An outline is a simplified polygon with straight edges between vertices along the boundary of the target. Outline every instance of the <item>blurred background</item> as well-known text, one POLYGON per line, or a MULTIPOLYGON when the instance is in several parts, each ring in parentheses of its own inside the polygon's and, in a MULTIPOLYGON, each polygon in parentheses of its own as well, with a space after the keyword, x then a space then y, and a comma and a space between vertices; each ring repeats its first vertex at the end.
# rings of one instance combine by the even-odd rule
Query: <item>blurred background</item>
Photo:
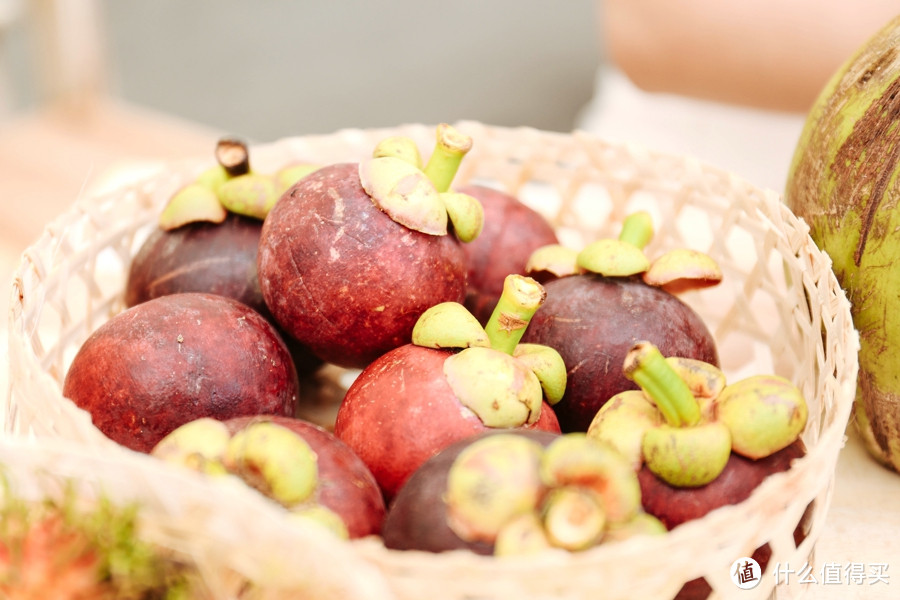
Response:
POLYGON ((338 129, 473 119, 502 126, 527 126, 560 131, 571 131, 593 93, 595 74, 602 59, 593 0, 569 0, 564 4, 510 0, 400 1, 392 3, 222 0, 0 0, 0 234, 16 253, 39 234, 45 224, 88 191, 114 184, 119 175, 154 166, 166 160, 207 155, 221 133, 235 134, 257 143, 297 135, 332 132, 338 129), (17 204, 27 199, 27 212, 17 204))
POLYGON ((545 129, 570 130, 579 109, 589 100, 600 50, 592 0, 571 0, 561 7, 539 2, 457 0, 453 3, 405 0, 393 3, 218 0, 69 0, 0 0, 5 9, 4 44, 9 88, 4 85, 8 109, 26 109, 63 93, 96 92, 261 141, 305 133, 328 133, 343 127, 390 126, 405 122, 431 122, 468 118, 504 125, 526 124, 545 129))

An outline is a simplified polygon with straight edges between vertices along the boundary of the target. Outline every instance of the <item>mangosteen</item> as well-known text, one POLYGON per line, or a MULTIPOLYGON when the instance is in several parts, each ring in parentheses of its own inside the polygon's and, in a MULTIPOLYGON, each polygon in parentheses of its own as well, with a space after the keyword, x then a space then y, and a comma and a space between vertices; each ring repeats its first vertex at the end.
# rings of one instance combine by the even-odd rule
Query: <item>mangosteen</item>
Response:
POLYGON ((540 284, 525 276, 509 275, 493 316, 485 328, 458 302, 439 303, 422 313, 412 333, 412 341, 388 352, 364 368, 348 389, 337 413, 333 432, 358 454, 373 473, 387 499, 391 499, 410 474, 426 460, 451 443, 480 432, 496 428, 540 429, 558 432, 559 427, 551 405, 561 397, 565 388, 565 368, 557 352, 547 346, 518 344, 525 327, 545 297, 540 284))
POLYGON ((63 395, 88 412, 97 428, 114 441, 133 450, 147 452, 163 437, 181 424, 202 417, 223 419, 244 415, 266 414, 291 416, 296 412, 299 395, 299 380, 288 349, 278 332, 265 318, 245 304, 224 296, 202 293, 179 293, 159 297, 120 312, 96 329, 79 348, 65 376, 63 395))
POLYGON ((463 245, 468 265, 468 281, 465 305, 482 324, 486 324, 501 294, 504 277, 509 274, 525 274, 529 256, 539 248, 559 243, 551 224, 543 215, 521 201, 515 195, 485 185, 469 184, 456 187, 456 191, 470 195, 479 201, 484 211, 484 227, 477 238, 463 245))
MULTIPOLYGON (((233 198, 235 193, 228 194, 236 179, 251 173, 247 145, 233 138, 221 138, 217 144, 216 153, 219 164, 203 173, 174 196, 164 211, 166 218, 151 232, 131 261, 124 296, 127 308, 168 293, 201 292, 218 294, 243 302, 266 317, 278 328, 263 299, 258 280, 257 267, 258 246, 262 227, 262 214, 247 215, 234 212, 235 203, 227 210, 222 203, 223 198, 233 198), (210 203, 214 214, 190 211, 176 199, 189 188, 195 197, 208 195, 219 204, 210 203), (185 210, 193 216, 186 223, 185 210)), ((297 341, 280 331, 290 350, 299 375, 304 378, 318 369, 324 362, 297 341)), ((298 178, 314 169, 311 164, 283 169, 270 177, 253 172, 254 176, 267 177, 280 189, 293 182, 292 177, 298 178)))
MULTIPOLYGON (((761 459, 753 460, 732 452, 720 476, 703 487, 683 488, 672 486, 656 475, 645 464, 638 473, 641 490, 642 506, 646 512, 655 516, 670 530, 683 523, 701 518, 714 509, 744 501, 768 475, 788 470, 795 460, 805 455, 805 445, 799 440, 785 448, 761 459)), ((700 600, 708 598, 713 589, 703 577, 687 581, 675 596, 675 600, 700 600)), ((771 555, 771 548, 767 542, 752 552, 751 556, 765 573, 771 555)), ((797 546, 805 539, 808 525, 805 515, 794 529, 794 542, 797 546)))
POLYGON ((504 556, 537 552, 553 548, 574 551, 587 549, 605 541, 623 539, 623 532, 664 534, 664 526, 641 510, 640 489, 636 474, 622 456, 610 446, 590 439, 581 433, 563 434, 517 430, 501 430, 474 435, 448 446, 417 469, 402 488, 390 506, 382 531, 385 546, 392 549, 437 552, 465 549, 478 554, 504 556))
POLYGON ((664 354, 685 357, 718 364, 718 355, 715 340, 701 317, 675 294, 691 287, 704 287, 721 281, 721 273, 711 258, 698 252, 677 249, 668 252, 651 263, 642 250, 652 235, 652 223, 647 212, 638 212, 627 218, 619 239, 598 240, 576 253, 557 246, 546 247, 553 251, 550 260, 539 249, 530 258, 529 270, 543 274, 547 300, 528 328, 522 341, 552 346, 561 354, 568 370, 567 395, 554 407, 563 432, 586 431, 596 413, 606 401, 620 391, 638 387, 627 379, 620 368, 627 352, 637 340, 649 340, 658 346, 664 354), (575 262, 564 262, 574 256, 575 262))
MULTIPOLYGON (((641 389, 620 392, 599 410, 586 435, 614 446, 639 474, 642 507, 670 530, 688 521, 700 518, 718 507, 743 502, 768 475, 789 469, 793 461, 805 455, 805 447, 799 436, 807 422, 808 408, 800 391, 789 380, 773 375, 756 375, 728 384, 723 372, 713 365, 681 357, 663 357, 658 348, 647 342, 639 342, 628 352, 623 370, 641 389)), ((710 590, 708 583, 701 578, 687 582, 677 598, 706 598, 710 590)), ((753 553, 753 558, 764 568, 772 550, 766 544, 753 553)), ((799 543, 805 534, 803 520, 795 529, 795 542, 799 543)))
MULTIPOLYGON (((376 482, 364 463, 344 444, 331 433, 314 423, 297 418, 267 415, 251 415, 220 421, 207 418, 195 420, 181 426, 161 440, 151 451, 152 456, 211 475, 234 474, 271 499, 283 505, 290 511, 318 518, 332 514, 340 521, 336 528, 349 539, 379 534, 386 511, 384 501, 376 482), (260 423, 270 435, 244 435, 252 426, 258 433, 260 423), (280 430, 286 430, 303 441, 302 445, 280 430), (238 442, 257 447, 237 448, 238 442), (236 460, 239 451, 244 461, 236 460), (250 461, 255 452, 255 462, 250 461)), ((326 524, 336 525, 332 518, 326 524)))
POLYGON ((444 301, 462 302, 465 298, 467 266, 461 240, 475 239, 482 228, 483 212, 475 198, 448 190, 463 155, 470 149, 472 141, 448 125, 440 125, 435 150, 424 167, 412 140, 391 138, 376 147, 372 157, 357 163, 342 163, 325 166, 297 182, 277 202, 263 223, 258 262, 262 294, 272 314, 285 330, 323 360, 342 367, 362 368, 386 352, 407 343, 417 318, 428 308, 444 301))

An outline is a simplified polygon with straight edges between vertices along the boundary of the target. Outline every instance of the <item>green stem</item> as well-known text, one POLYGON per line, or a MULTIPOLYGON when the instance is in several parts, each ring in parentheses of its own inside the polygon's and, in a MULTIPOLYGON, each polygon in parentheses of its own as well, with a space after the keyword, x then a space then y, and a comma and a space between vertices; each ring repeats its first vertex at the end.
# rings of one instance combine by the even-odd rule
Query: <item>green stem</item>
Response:
POLYGON ((648 244, 654 233, 652 218, 650 214, 646 211, 638 211, 627 216, 623 223, 621 231, 618 239, 631 244, 637 248, 642 249, 648 244))
POLYGON ((437 138, 434 150, 423 170, 426 175, 431 181, 439 193, 448 191, 457 172, 462 159, 472 146, 472 139, 458 131, 448 124, 440 124, 437 129, 437 138))
POLYGON ((637 383, 646 394, 653 400, 669 425, 676 427, 696 425, 700 420, 701 415, 699 405, 687 384, 664 358, 657 347, 650 343, 641 341, 635 344, 626 356, 624 368, 625 376, 637 383))
POLYGON ((506 277, 501 295, 497 304, 485 327, 492 348, 512 355, 528 324, 537 310, 543 303, 546 297, 546 291, 535 279, 515 274, 506 277))

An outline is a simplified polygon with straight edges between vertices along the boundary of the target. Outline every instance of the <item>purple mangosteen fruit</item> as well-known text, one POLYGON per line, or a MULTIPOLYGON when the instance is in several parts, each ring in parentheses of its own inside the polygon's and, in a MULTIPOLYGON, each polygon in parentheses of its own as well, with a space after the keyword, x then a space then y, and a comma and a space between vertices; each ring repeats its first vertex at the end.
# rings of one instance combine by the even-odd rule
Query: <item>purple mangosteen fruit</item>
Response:
POLYGON ((288 518, 317 522, 345 540, 378 534, 385 512, 380 492, 365 467, 353 453, 326 431, 311 423, 289 417, 247 416, 220 421, 210 418, 200 418, 181 425, 159 441, 149 454, 165 462, 182 466, 214 478, 235 477, 224 479, 228 483, 238 482, 256 490, 288 511, 288 518))
MULTIPOLYGON (((729 384, 723 372, 712 364, 682 357, 664 357, 654 345, 644 341, 637 344, 627 353, 623 372, 640 387, 617 394, 599 410, 586 435, 614 446, 638 473, 643 510, 659 519, 668 531, 688 521, 700 518, 718 507, 743 502, 769 475, 789 469, 793 461, 805 455, 805 446, 799 436, 807 423, 808 407, 799 389, 786 379, 775 375, 754 375, 729 384)), ((706 598, 711 589, 703 577, 686 583, 677 598, 706 598)), ((764 570, 772 550, 766 544, 755 551, 753 556, 764 570)), ((794 532, 795 544, 803 540, 806 524, 801 520, 794 532)))
POLYGON ((444 301, 463 302, 466 288, 466 263, 461 241, 475 239, 482 228, 483 212, 477 201, 467 195, 448 191, 461 159, 471 146, 471 139, 447 125, 440 125, 434 152, 423 167, 412 140, 391 137, 377 146, 371 158, 359 162, 328 165, 301 179, 282 196, 264 221, 258 261, 262 294, 271 312, 285 330, 323 360, 342 367, 361 368, 392 349, 407 343, 416 320, 427 308, 444 301))
POLYGON ((637 387, 624 376, 620 367, 629 348, 639 340, 651 340, 667 355, 689 357, 718 365, 717 347, 714 338, 700 316, 673 292, 716 284, 721 278, 721 273, 710 258, 697 252, 672 250, 651 263, 641 250, 653 232, 648 213, 640 212, 628 217, 619 240, 598 240, 576 253, 557 246, 545 248, 553 251, 551 258, 539 248, 532 256, 528 269, 543 274, 547 300, 526 331, 522 341, 552 346, 562 355, 568 371, 566 396, 554 407, 564 432, 585 431, 601 406, 616 393, 637 387))
POLYGON ((267 414, 293 416, 297 408, 299 393, 298 377, 289 352, 279 333, 265 318, 245 304, 223 296, 201 293, 182 293, 163 296, 122 311, 97 328, 80 347, 67 371, 63 385, 63 395, 91 414, 93 422, 107 437, 133 450, 147 452, 163 437, 183 423, 202 417, 213 417, 221 420, 243 415, 267 414))
MULTIPOLYGON (((244 142, 231 138, 221 138, 217 144, 216 153, 219 162, 173 195, 163 212, 158 227, 152 230, 131 261, 125 289, 125 303, 128 308, 160 296, 174 293, 199 292, 218 294, 243 302, 278 326, 265 304, 259 284, 257 269, 258 248, 264 214, 247 212, 243 214, 233 211, 241 208, 234 201, 236 194, 229 191, 245 177, 267 178, 272 181, 272 194, 276 194, 304 174, 316 169, 313 165, 291 165, 270 176, 250 171, 249 150, 244 142), (204 212, 183 198, 189 196, 195 200, 206 197, 208 212, 204 212), (222 202, 223 198, 232 200, 227 209, 222 202)), ((303 377, 311 374, 322 365, 322 361, 303 346, 282 332, 282 337, 290 349, 299 375, 303 377)))
POLYGON ((477 554, 505 556, 538 552, 552 548, 577 551, 642 532, 660 534, 666 531, 659 522, 641 510, 639 485, 636 474, 626 460, 613 448, 579 433, 565 434, 517 430, 500 430, 480 434, 455 442, 431 458, 415 471, 391 503, 382 531, 385 546, 392 549, 437 552, 465 549, 477 554))
POLYGON ((304 439, 309 445, 316 456, 318 471, 318 482, 315 491, 315 500, 340 516, 347 528, 348 536, 352 539, 379 534, 386 511, 384 500, 376 481, 362 460, 345 444, 330 432, 317 424, 298 418, 262 415, 238 417, 227 420, 225 424, 232 436, 252 423, 269 422, 287 428, 304 439))
POLYGON ((538 283, 524 276, 510 275, 494 314, 484 328, 459 302, 440 303, 422 314, 412 333, 412 341, 381 356, 362 371, 349 388, 338 410, 334 430, 335 434, 352 448, 370 468, 389 501, 414 470, 447 445, 485 430, 516 428, 560 431, 551 404, 561 397, 565 387, 565 367, 556 351, 545 346, 518 344, 519 340, 531 317, 543 301, 544 292, 538 283))

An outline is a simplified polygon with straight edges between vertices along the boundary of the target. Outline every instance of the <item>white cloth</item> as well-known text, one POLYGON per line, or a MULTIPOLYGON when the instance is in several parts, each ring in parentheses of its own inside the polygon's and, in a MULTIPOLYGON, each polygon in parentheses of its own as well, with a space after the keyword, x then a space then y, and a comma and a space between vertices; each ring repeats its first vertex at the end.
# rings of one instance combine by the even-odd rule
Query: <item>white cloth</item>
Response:
POLYGON ((731 171, 758 187, 771 189, 779 193, 783 192, 793 153, 807 115, 759 110, 688 98, 671 94, 649 93, 639 90, 623 73, 613 68, 605 67, 598 72, 595 95, 578 118, 577 128, 614 142, 639 144, 653 150, 676 154, 693 156, 711 165, 731 171))

